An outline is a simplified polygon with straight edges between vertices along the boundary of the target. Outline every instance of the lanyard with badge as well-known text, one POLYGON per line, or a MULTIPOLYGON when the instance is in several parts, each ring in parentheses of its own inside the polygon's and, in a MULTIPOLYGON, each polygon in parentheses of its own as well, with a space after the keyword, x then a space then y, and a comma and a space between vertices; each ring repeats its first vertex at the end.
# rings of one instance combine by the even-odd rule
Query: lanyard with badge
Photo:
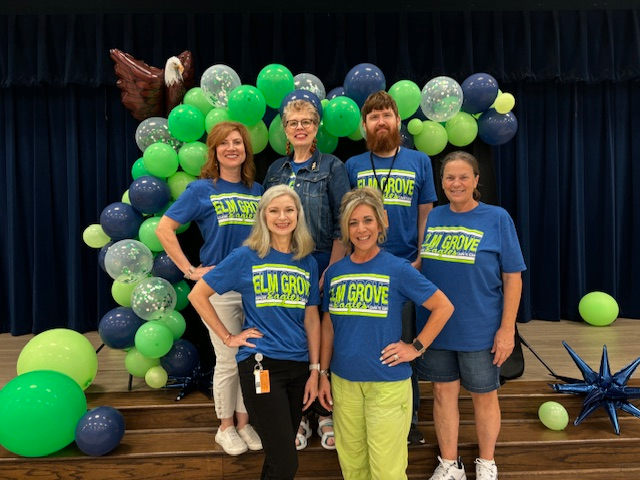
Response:
POLYGON ((374 162, 373 157, 373 152, 370 152, 370 161, 374 177, 375 177, 377 185, 382 194, 384 198, 388 190, 388 185, 392 170, 399 151, 401 147, 398 147, 393 157, 389 171, 385 179, 384 189, 379 179, 376 171, 374 162))
POLYGON ((270 393, 270 386, 269 371, 264 369, 261 363, 264 357, 261 353, 256 353, 254 357, 256 361, 256 365, 254 367, 254 382, 255 386, 256 394, 270 393))

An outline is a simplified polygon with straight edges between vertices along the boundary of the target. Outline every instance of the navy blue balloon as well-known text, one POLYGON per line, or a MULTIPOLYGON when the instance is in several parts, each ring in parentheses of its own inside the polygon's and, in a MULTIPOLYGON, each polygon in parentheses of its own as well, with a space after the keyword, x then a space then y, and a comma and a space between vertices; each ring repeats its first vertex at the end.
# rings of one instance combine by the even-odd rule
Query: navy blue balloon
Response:
POLYGON ((323 110, 322 105, 320 99, 313 93, 307 90, 302 89, 298 89, 291 92, 286 95, 283 99, 281 103, 279 111, 280 115, 282 115, 285 106, 292 101, 300 99, 305 100, 313 104, 322 120, 323 110))
POLYGON ((115 241, 124 239, 137 237, 140 226, 144 220, 142 214, 129 204, 122 202, 115 202, 104 208, 100 216, 100 223, 106 235, 115 241))
POLYGON ((386 80, 382 71, 376 66, 370 63, 361 63, 352 68, 346 75, 343 86, 346 95, 356 102, 360 108, 364 105, 365 101, 370 94, 386 89, 386 80))
POLYGON ((136 315, 130 307, 117 307, 106 313, 101 319, 98 326, 98 332, 103 343, 111 348, 118 349, 125 349, 134 346, 135 342, 135 335, 139 327, 146 322, 136 315))
MULTIPOLYGON (((272 108, 267 106, 265 114, 262 119, 262 120, 265 124, 265 125, 269 126, 273 120, 279 113, 279 109, 272 108)), ((206 140, 205 142, 202 143, 206 143, 206 140)))
POLYGON ((182 272, 169 257, 165 252, 160 252, 155 256, 152 272, 151 272, 154 276, 164 278, 172 284, 180 281, 184 278, 182 272))
POLYGON ((199 353, 197 349, 192 343, 185 339, 176 339, 170 351, 164 356, 160 358, 160 364, 170 376, 181 377, 191 376, 199 361, 199 353))
POLYGON ((105 262, 104 264, 106 253, 109 247, 115 243, 114 241, 109 241, 108 243, 103 246, 99 252, 98 257, 98 261, 99 265, 104 272, 106 272, 105 262))
POLYGON ((345 92, 344 87, 340 86, 335 88, 328 92, 327 96, 326 94, 326 99, 331 100, 339 96, 347 96, 345 92))
POLYGON ((402 141, 401 145, 406 148, 413 149, 414 147, 414 140, 412 135, 408 132, 408 127, 403 121, 400 126, 400 132, 402 141))
POLYGON ((486 143, 493 146, 499 146, 511 140, 517 131, 518 127, 518 123, 515 115, 511 112, 504 114, 497 113, 495 109, 491 108, 483 113, 477 120, 478 128, 478 136, 486 143))
POLYGON ((170 188, 166 182, 154 176, 143 176, 136 179, 130 184, 129 191, 129 199, 132 206, 140 212, 147 214, 154 214, 162 210, 167 204, 171 197, 170 188))
POLYGON ((125 422, 124 417, 121 412, 114 408, 109 406, 100 406, 89 411, 81 418, 76 427, 75 434, 75 441, 80 450, 88 455, 95 456, 100 456, 108 453, 114 449, 120 444, 125 432, 125 422))
POLYGON ((498 92, 498 83, 494 77, 486 73, 477 73, 471 75, 465 79, 461 85, 463 96, 463 103, 461 109, 465 112, 471 114, 476 114, 484 111, 490 108, 497 96, 498 92))

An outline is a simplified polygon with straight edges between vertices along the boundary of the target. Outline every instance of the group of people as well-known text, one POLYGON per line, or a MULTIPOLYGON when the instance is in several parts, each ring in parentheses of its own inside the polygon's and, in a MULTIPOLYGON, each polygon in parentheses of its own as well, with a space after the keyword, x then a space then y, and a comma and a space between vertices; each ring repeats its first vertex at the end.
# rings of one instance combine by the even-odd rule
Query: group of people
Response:
POLYGON ((416 424, 420 396, 418 378, 433 382, 435 430, 441 454, 431 480, 466 479, 464 467, 457 451, 459 418, 457 400, 461 385, 472 394, 479 448, 475 466, 477 479, 497 479, 494 451, 501 423, 497 392, 500 367, 512 352, 524 264, 513 222, 505 210, 479 202, 477 160, 466 152, 452 152, 441 162, 441 183, 449 204, 432 208, 436 195, 429 156, 401 146, 400 119, 395 101, 384 91, 370 95, 361 110, 368 151, 345 162, 316 148, 320 115, 312 103, 295 99, 283 108, 282 121, 287 140, 287 155, 270 165, 263 186, 255 182, 255 169, 248 132, 241 123, 220 122, 208 134, 209 157, 198 180, 192 182, 161 219, 156 232, 168 255, 190 280, 197 281, 188 297, 209 330, 216 357, 213 386, 216 414, 221 422, 214 440, 231 456, 263 448, 265 456, 261 479, 294 479, 298 466, 297 450, 305 448, 316 416, 322 447, 336 450, 344 479, 407 479, 408 443, 425 442, 416 424), (199 266, 191 265, 175 235, 180 224, 195 220, 204 237, 199 266))

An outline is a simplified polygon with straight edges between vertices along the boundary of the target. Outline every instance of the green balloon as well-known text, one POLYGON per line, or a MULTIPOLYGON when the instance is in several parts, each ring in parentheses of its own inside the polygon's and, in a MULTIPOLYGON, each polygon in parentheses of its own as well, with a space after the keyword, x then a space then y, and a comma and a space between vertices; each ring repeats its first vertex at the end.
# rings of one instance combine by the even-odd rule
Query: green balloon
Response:
POLYGON ((447 143, 447 133, 444 127, 439 123, 429 120, 423 122, 423 129, 418 135, 414 136, 414 143, 416 148, 430 156, 435 155, 443 151, 447 143))
POLYGON ((242 123, 248 126, 257 124, 262 119, 266 112, 266 104, 264 95, 259 89, 251 85, 240 85, 232 90, 230 94, 228 104, 229 114, 231 119, 242 123))
POLYGON ((140 353, 136 347, 132 347, 127 353, 125 357, 125 368, 133 377, 144 378, 147 371, 151 368, 160 364, 160 358, 152 358, 146 357, 141 353, 140 353))
POLYGON ((422 97, 420 88, 414 82, 407 80, 402 80, 397 82, 389 89, 388 93, 395 101, 397 105, 399 115, 402 120, 409 118, 416 112, 420 104, 422 97))
POLYGON ((151 175, 144 166, 144 160, 142 156, 136 160, 132 166, 131 171, 132 176, 133 180, 135 180, 140 177, 145 176, 151 175))
POLYGON ((143 165, 149 174, 161 178, 169 177, 177 171, 179 164, 178 154, 176 152, 171 146, 163 143, 154 143, 146 148, 143 154, 143 165))
POLYGON ((144 244, 153 252, 159 252, 164 250, 164 249, 157 236, 155 231, 160 220, 160 218, 156 217, 150 217, 144 220, 139 229, 139 235, 140 241, 144 244))
POLYGON ((251 140, 252 149, 254 154, 260 153, 265 149, 268 144, 269 138, 269 134, 268 130, 264 121, 261 120, 256 124, 248 127, 248 130, 251 140))
POLYGON ((354 141, 358 141, 363 139, 363 133, 360 127, 356 129, 352 134, 348 135, 348 138, 354 141))
POLYGON ((176 231, 177 234, 183 233, 184 232, 190 227, 191 223, 192 222, 188 222, 185 224, 180 225, 176 231))
POLYGON ((447 134, 449 143, 455 146, 462 147, 468 145, 474 141, 478 132, 478 126, 476 120, 468 113, 464 112, 460 112, 446 122, 445 127, 447 134))
POLYGON ((173 284, 172 284, 176 292, 177 296, 175 310, 182 311, 189 303, 188 296, 191 290, 189 286, 186 281, 182 280, 178 282, 173 284))
POLYGON ((101 248, 105 245, 111 240, 109 236, 105 234, 100 224, 91 224, 84 230, 83 235, 83 240, 89 247, 94 248, 101 248))
POLYGON ((93 381, 97 373, 98 367, 97 355, 93 346, 87 338, 74 330, 63 328, 54 328, 41 333, 33 337, 23 348, 17 360, 17 375, 39 370, 51 370, 62 373, 73 379, 79 385, 82 390, 86 389, 93 381))
POLYGON ((145 381, 148 386, 152 388, 158 389, 164 387, 167 383, 168 379, 168 375, 165 369, 161 366, 153 366, 144 374, 145 381))
POLYGON ((172 332, 174 340, 179 339, 184 333, 186 329, 186 321, 184 317, 180 312, 176 310, 172 310, 172 311, 156 320, 158 322, 165 325, 172 332))
POLYGON ((207 97, 203 91, 200 87, 194 87, 187 91, 183 99, 183 103, 198 108, 205 117, 214 107, 208 100, 207 97))
POLYGON ((269 127, 268 136, 269 143, 272 149, 282 156, 286 155, 286 146, 287 138, 285 133, 283 127, 280 114, 278 114, 272 121, 269 127))
POLYGON ((9 381, 0 392, 0 444, 9 451, 27 457, 38 457, 45 456, 60 450, 74 441, 76 426, 87 410, 85 394, 75 380, 60 372, 48 370, 39 370, 22 374, 9 381))
POLYGON ((342 137, 347 136, 355 132, 359 125, 360 121, 360 110, 355 101, 348 97, 344 96, 339 96, 330 100, 323 112, 323 123, 326 130, 331 134, 337 137, 342 137))
POLYGON ((217 124, 223 121, 228 121, 232 119, 227 108, 217 107, 211 110, 207 115, 205 119, 205 128, 207 133, 210 133, 211 129, 217 124))
POLYGON ((557 402, 552 401, 548 401, 539 406, 538 415, 540 420, 548 429, 559 431, 565 429, 568 424, 569 416, 567 411, 564 406, 557 402))
POLYGON ((198 140, 204 135, 205 129, 205 117, 201 111, 196 107, 191 105, 182 104, 175 107, 170 113, 167 119, 169 132, 174 137, 183 142, 190 142, 198 140))
POLYGON ((606 326, 611 324, 617 319, 619 312, 619 307, 615 299, 606 293, 598 291, 594 291, 587 294, 580 300, 578 308, 580 314, 585 321, 591 325, 596 326, 606 326))
POLYGON ((294 79, 290 70, 285 66, 278 64, 271 64, 264 67, 258 74, 257 79, 256 86, 263 94, 267 105, 273 108, 279 108, 285 96, 289 93, 294 90, 294 79))
POLYGON ((127 284, 114 280, 111 289, 112 297, 120 306, 129 307, 131 306, 131 296, 135 288, 139 282, 127 284))
POLYGON ((329 154, 333 152, 337 148, 339 139, 335 136, 328 132, 324 126, 323 122, 321 122, 316 136, 317 140, 317 147, 320 152, 329 154))
POLYGON ((423 123, 420 119, 416 118, 414 118, 408 122, 407 127, 408 132, 412 135, 418 135, 423 129, 423 123))
POLYGON ((195 176, 199 176, 202 168, 206 162, 208 157, 208 148, 203 142, 195 141, 194 142, 186 143, 181 147, 178 153, 179 163, 183 170, 190 175, 195 176))
POLYGON ((188 185, 188 184, 197 179, 194 176, 182 171, 178 171, 170 177, 169 177, 167 181, 171 194, 171 199, 176 200, 182 194, 188 185))
POLYGON ((174 338, 170 329, 165 324, 151 320, 140 326, 136 332, 134 340, 135 346, 139 353, 148 358, 159 358, 167 354, 173 345, 174 338))

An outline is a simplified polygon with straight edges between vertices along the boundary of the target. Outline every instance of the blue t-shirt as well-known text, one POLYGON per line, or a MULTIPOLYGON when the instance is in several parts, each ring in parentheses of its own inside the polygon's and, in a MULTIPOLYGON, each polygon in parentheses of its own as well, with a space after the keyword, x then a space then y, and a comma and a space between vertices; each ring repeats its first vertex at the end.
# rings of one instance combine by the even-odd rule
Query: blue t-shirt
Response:
POLYGON ((377 187, 376 175, 382 186, 385 208, 388 213, 389 227, 385 243, 381 245, 386 251, 412 262, 417 258, 419 241, 418 236, 418 206, 437 201, 430 158, 422 152, 401 147, 393 163, 393 157, 384 158, 373 155, 375 174, 372 168, 370 152, 351 157, 346 163, 351 188, 367 186, 377 187), (392 162, 393 168, 390 173, 392 162))
POLYGON ((210 179, 202 179, 191 182, 175 202, 166 212, 166 216, 182 224, 195 220, 205 241, 200 251, 200 261, 204 266, 217 265, 234 249, 240 246, 248 236, 254 222, 258 202, 263 192, 262 186, 255 181, 250 189, 242 183, 231 183, 219 178, 215 183, 210 179))
POLYGON ((313 257, 309 255, 299 260, 293 260, 293 254, 285 254, 273 249, 263 258, 259 257, 256 252, 248 247, 244 246, 235 250, 213 269, 203 276, 204 281, 220 295, 233 290, 241 294, 245 318, 243 329, 256 328, 265 335, 261 338, 253 338, 248 341, 255 344, 256 348, 241 346, 236 357, 239 362, 257 353, 273 359, 300 361, 309 361, 307 336, 304 324, 306 306, 320 305, 317 265, 313 257))
MULTIPOLYGON (((503 306, 502 273, 523 272, 526 268, 513 221, 503 208, 481 203, 471 211, 460 213, 453 212, 448 205, 437 207, 429 214, 424 242, 421 247, 422 273, 437 285, 447 296, 455 307, 455 312, 429 348, 462 351, 481 351, 492 347, 495 335, 501 324, 503 306)), ((417 313, 417 328, 421 329, 427 321, 430 312, 419 306, 417 313)))
POLYGON ((422 275, 407 261, 382 250, 372 260, 361 264, 353 262, 350 257, 346 257, 330 266, 325 275, 323 302, 323 311, 329 311, 334 330, 333 354, 330 369, 339 376, 351 381, 398 381, 411 377, 411 365, 405 362, 393 367, 383 365, 379 359, 383 348, 400 340, 402 332, 402 308, 407 299, 421 305, 437 291, 437 287, 422 275))

